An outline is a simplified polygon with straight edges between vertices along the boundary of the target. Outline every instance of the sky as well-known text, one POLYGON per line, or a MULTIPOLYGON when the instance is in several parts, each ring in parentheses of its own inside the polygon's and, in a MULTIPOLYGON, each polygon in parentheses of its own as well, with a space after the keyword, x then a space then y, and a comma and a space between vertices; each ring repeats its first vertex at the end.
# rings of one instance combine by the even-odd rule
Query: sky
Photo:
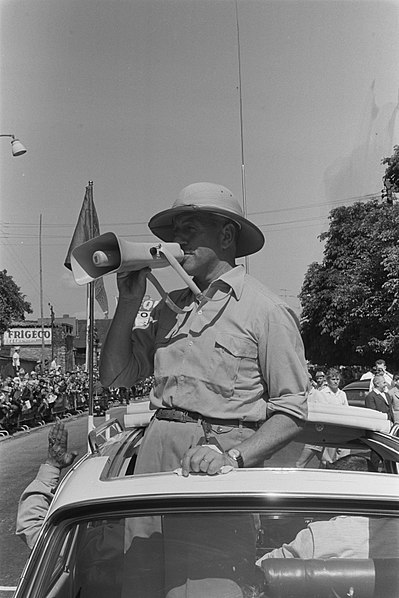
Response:
MULTIPOLYGON (((208 181, 227 185, 242 202, 244 186, 246 213, 266 235, 266 246, 247 261, 248 271, 300 312, 298 296, 309 264, 323 259, 323 246, 318 236, 327 229, 330 209, 380 194, 384 169, 380 159, 393 153, 393 144, 399 143, 397 109, 399 82, 399 0, 69 0, 0 0, 0 110, 1 134, 14 134, 29 149, 25 155, 13 158, 7 137, 0 140, 0 268, 8 271, 34 309, 31 318, 49 317, 51 304, 56 316, 86 317, 86 293, 63 264, 89 181, 93 181, 93 194, 102 233, 110 231, 131 242, 148 242, 154 239, 146 224, 152 215, 171 206, 179 191, 191 182, 208 181), (42 297, 40 291, 40 263, 42 267, 42 297)), ((156 276, 167 290, 183 285, 171 267, 156 271, 156 276)), ((104 278, 112 317, 117 294, 114 274, 104 278)), ((157 299, 158 293, 149 285, 148 293, 157 299)), ((96 305, 96 317, 104 316, 96 305)))

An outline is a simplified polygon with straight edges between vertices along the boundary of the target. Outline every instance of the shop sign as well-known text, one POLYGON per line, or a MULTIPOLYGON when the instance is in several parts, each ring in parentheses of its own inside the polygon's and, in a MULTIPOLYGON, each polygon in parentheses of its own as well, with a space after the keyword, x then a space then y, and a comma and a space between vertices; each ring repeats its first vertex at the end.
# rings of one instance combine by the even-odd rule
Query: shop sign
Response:
POLYGON ((52 341, 52 329, 44 326, 44 329, 35 327, 14 327, 3 333, 3 345, 26 345, 42 345, 42 333, 43 335, 45 345, 51 345, 52 341))

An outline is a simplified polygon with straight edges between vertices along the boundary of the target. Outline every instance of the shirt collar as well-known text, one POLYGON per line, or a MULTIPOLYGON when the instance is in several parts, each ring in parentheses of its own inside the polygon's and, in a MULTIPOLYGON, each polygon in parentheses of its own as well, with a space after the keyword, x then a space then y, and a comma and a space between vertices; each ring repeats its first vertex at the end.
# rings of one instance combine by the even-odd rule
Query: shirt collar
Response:
POLYGON ((238 301, 241 297, 243 289, 245 272, 244 266, 240 265, 237 265, 223 274, 217 279, 210 284, 209 287, 214 286, 221 281, 227 285, 233 292, 238 301))

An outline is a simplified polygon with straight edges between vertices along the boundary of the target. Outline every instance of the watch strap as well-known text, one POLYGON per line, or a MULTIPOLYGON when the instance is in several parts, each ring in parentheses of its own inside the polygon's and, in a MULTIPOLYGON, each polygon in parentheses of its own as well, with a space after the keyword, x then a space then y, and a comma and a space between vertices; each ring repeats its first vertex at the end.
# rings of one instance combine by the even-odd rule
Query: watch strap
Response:
POLYGON ((240 468, 244 468, 244 463, 243 458, 239 450, 237 449, 230 449, 227 453, 229 457, 233 459, 237 464, 239 469, 240 468))

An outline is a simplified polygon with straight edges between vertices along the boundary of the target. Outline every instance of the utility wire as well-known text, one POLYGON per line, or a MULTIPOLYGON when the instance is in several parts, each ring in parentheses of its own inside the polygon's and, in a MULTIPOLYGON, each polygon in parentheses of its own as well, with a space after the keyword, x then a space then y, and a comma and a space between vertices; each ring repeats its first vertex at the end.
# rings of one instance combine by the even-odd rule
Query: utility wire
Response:
MULTIPOLYGON (((298 206, 292 206, 281 208, 249 212, 249 216, 268 214, 274 214, 291 211, 322 208, 331 209, 332 206, 339 206, 349 202, 354 202, 362 200, 366 201, 379 198, 381 194, 375 193, 360 196, 356 196, 330 202, 326 202, 306 204, 298 206)), ((102 223, 102 228, 105 228, 117 226, 146 226, 149 221, 141 221, 129 222, 125 221, 121 222, 102 223)), ((36 225, 31 223, 20 223, 0 222, 3 227, 36 227, 36 225)), ((48 224, 43 224, 43 228, 64 228, 73 229, 76 224, 62 224, 50 223, 48 224)), ((55 238, 59 238, 59 235, 54 235, 55 238)), ((9 234, 5 230, 3 234, 9 234)), ((21 237, 25 237, 25 235, 21 235, 21 237)))

